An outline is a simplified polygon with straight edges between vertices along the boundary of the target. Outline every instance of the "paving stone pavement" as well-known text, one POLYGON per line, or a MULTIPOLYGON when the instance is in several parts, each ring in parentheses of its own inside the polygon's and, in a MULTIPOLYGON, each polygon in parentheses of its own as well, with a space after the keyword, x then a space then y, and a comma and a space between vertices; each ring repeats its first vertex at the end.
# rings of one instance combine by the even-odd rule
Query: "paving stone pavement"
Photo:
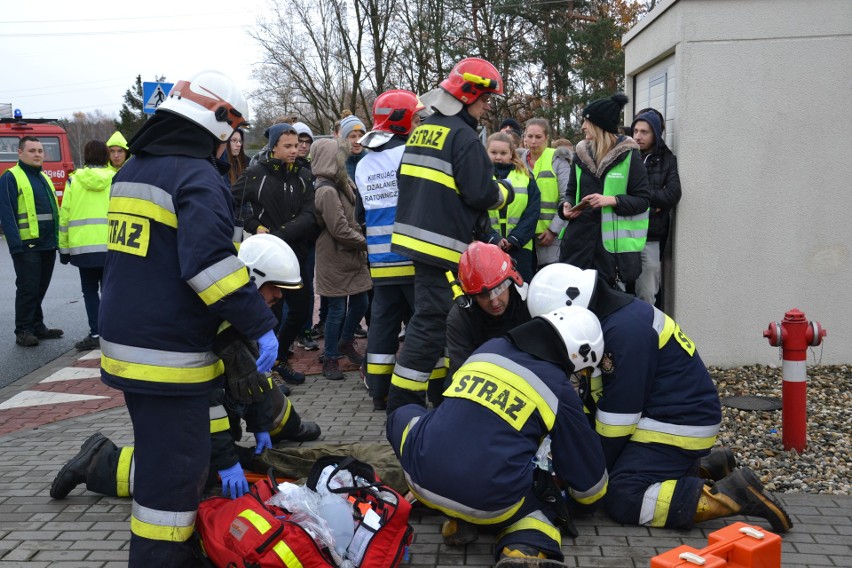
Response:
MULTIPOLYGON (((132 443, 132 429, 120 395, 102 389, 80 368, 92 368, 98 353, 94 352, 81 362, 79 353, 71 352, 0 391, 0 568, 114 568, 127 565, 130 500, 106 497, 86 492, 84 487, 78 487, 65 500, 53 501, 48 494, 50 483, 62 464, 77 452, 84 439, 97 430, 121 445, 132 443), (28 391, 75 393, 103 398, 50 402, 34 407, 10 407, 3 404, 28 391), (51 384, 66 383, 59 391, 51 384), (62 378, 44 382, 59 373, 62 378)), ((683 544, 702 549, 710 532, 742 519, 764 527, 762 520, 737 518, 712 521, 690 531, 681 531, 624 526, 612 522, 599 512, 594 517, 575 520, 581 536, 562 542, 568 567, 612 567, 649 566, 651 557, 683 544)), ((852 566, 852 496, 778 494, 796 525, 783 539, 783 567, 852 566)), ((356 372, 349 369, 343 382, 325 381, 320 374, 311 374, 304 385, 293 386, 291 399, 303 418, 316 421, 324 430, 320 442, 384 442, 385 413, 372 411, 372 404, 356 372)), ((444 546, 440 534, 441 516, 417 507, 411 516, 415 534, 407 567, 492 566, 494 537, 483 534, 477 542, 463 549, 444 546)), ((293 366, 309 373, 319 373, 315 352, 296 351, 293 366)))

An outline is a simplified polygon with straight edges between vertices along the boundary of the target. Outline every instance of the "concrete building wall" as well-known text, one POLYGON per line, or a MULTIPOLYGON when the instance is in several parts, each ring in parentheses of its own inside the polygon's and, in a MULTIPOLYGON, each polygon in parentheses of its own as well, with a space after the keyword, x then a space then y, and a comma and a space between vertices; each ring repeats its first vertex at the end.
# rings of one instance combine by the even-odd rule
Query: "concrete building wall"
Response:
POLYGON ((723 366, 778 362, 778 352, 761 337, 769 321, 780 320, 788 309, 797 307, 829 330, 824 348, 816 347, 813 354, 824 363, 852 363, 852 174, 852 148, 846 141, 852 131, 852 2, 845 0, 666 0, 624 37, 628 96, 643 88, 634 81, 655 64, 673 55, 676 86, 674 92, 677 126, 672 149, 677 154, 683 190, 674 236, 674 316, 696 343, 706 364, 723 366))

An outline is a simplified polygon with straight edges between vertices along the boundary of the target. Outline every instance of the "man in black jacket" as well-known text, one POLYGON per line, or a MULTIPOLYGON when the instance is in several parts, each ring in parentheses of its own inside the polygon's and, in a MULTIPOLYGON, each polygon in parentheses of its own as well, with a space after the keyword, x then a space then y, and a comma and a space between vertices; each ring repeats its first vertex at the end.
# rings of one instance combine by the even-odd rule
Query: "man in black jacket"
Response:
POLYGON ((642 271, 635 283, 635 295, 653 306, 660 289, 662 269, 662 254, 667 239, 670 221, 670 212, 677 204, 681 198, 681 188, 676 157, 667 146, 664 139, 664 122, 660 113, 653 109, 646 109, 637 116, 632 125, 633 138, 639 146, 647 172, 650 189, 650 212, 648 236, 645 247, 641 254, 642 264, 642 271))
MULTIPOLYGON (((231 188, 237 209, 243 204, 249 205, 244 227, 251 234, 268 233, 280 238, 292 248, 298 259, 302 272, 302 281, 309 281, 309 275, 305 273, 307 254, 320 232, 315 219, 314 190, 311 171, 296 164, 298 149, 298 131, 290 124, 274 124, 269 130, 269 151, 261 157, 257 164, 246 170, 231 188)), ((288 309, 287 317, 280 329, 278 363, 273 369, 288 384, 302 384, 305 379, 304 374, 294 371, 287 361, 287 350, 308 320, 312 304, 308 288, 304 287, 297 290, 286 290, 284 296, 288 309)), ((280 304, 274 311, 280 316, 280 304)))

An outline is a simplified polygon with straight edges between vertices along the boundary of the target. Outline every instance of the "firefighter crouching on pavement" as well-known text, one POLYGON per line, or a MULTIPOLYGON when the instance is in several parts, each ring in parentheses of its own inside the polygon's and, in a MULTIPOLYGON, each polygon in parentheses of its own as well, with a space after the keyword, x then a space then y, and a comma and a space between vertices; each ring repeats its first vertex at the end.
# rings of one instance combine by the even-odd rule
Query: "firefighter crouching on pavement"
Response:
POLYGON ((476 540, 475 524, 498 532, 496 552, 502 557, 530 557, 562 560, 560 528, 555 523, 571 520, 552 503, 545 502, 534 488, 534 458, 544 437, 550 435, 553 469, 567 490, 568 500, 581 510, 601 499, 607 490, 607 474, 601 447, 584 413, 583 405, 569 380, 569 374, 596 366, 605 348, 599 322, 587 309, 566 306, 525 323, 504 336, 484 343, 456 372, 440 406, 428 411, 418 404, 405 405, 388 416, 387 436, 402 465, 409 487, 420 502, 453 518, 442 529, 446 544, 462 544, 476 540))
MULTIPOLYGON (((420 122, 419 112, 425 108, 416 94, 405 90, 390 90, 378 96, 373 106, 373 129, 358 141, 361 145, 372 150, 361 159, 356 168, 355 181, 360 197, 359 203, 362 209, 358 214, 366 228, 367 249, 373 286, 373 293, 365 369, 366 382, 375 410, 384 410, 399 347, 398 334, 403 318, 414 311, 414 266, 410 259, 390 250, 391 235, 395 216, 398 196, 397 175, 408 135, 420 122)), ((432 374, 433 378, 446 377, 446 367, 442 355, 432 374)))
POLYGON ((488 340, 498 337, 530 319, 525 303, 528 284, 524 283, 511 257, 497 246, 476 241, 471 243, 460 259, 458 279, 466 299, 453 305, 447 319, 446 341, 449 360, 449 377, 453 376, 458 369, 476 349, 488 340))
POLYGON ((269 388, 267 377, 278 348, 274 330, 276 322, 237 256, 233 241, 235 224, 230 192, 214 157, 217 147, 246 121, 247 103, 232 81, 216 71, 203 71, 189 81, 177 81, 166 100, 132 139, 129 147, 134 156, 116 175, 112 186, 108 222, 110 231, 99 319, 102 381, 122 391, 134 428, 135 466, 129 566, 178 567, 192 563, 194 556, 189 541, 208 469, 210 452, 209 393, 222 386, 223 358, 244 356, 250 347, 243 341, 215 354, 214 345, 221 322, 228 321, 242 338, 257 341, 259 353, 254 370, 240 374, 228 373, 226 377, 233 396, 258 401, 269 388))
MULTIPOLYGON (((313 422, 302 421, 289 400, 279 389, 273 388, 262 401, 246 405, 235 400, 226 387, 212 391, 210 395, 211 478, 217 471, 222 481, 222 494, 235 498, 245 493, 249 486, 239 462, 239 455, 234 442, 239 441, 241 436, 240 418, 245 418, 248 431, 254 432, 257 443, 255 453, 260 453, 270 444, 285 440, 301 442, 316 439, 320 434, 320 428, 313 422)), ((85 483, 87 490, 109 496, 124 497, 133 495, 134 477, 133 447, 118 447, 100 433, 95 433, 84 442, 79 453, 65 464, 52 483, 50 494, 53 499, 64 499, 77 484, 85 483)), ((272 235, 261 234, 250 237, 242 243, 239 255, 264 300, 270 307, 282 298, 281 290, 301 286, 299 266, 295 255, 287 244, 272 235)), ((232 327, 224 324, 220 337, 234 332, 232 327)), ((245 363, 254 367, 254 361, 250 356, 245 363)), ((227 362, 225 373, 231 370, 227 362)))
POLYGON ((587 307, 600 318, 607 350, 599 367, 602 374, 581 387, 581 395, 595 423, 607 461, 611 482, 604 506, 615 521, 626 524, 685 529, 705 520, 736 515, 758 516, 767 519, 775 532, 785 532, 793 526, 785 511, 764 488, 753 471, 746 467, 737 468, 733 453, 724 448, 713 448, 722 419, 718 392, 693 343, 672 318, 639 299, 613 289, 595 270, 584 270, 562 263, 544 267, 531 281, 527 303, 531 315, 547 313, 564 305, 587 307))
POLYGON ((504 208, 512 201, 513 191, 510 182, 493 180, 493 166, 477 135, 476 128, 481 117, 488 110, 491 94, 503 95, 503 81, 493 64, 478 58, 468 58, 458 62, 440 86, 421 97, 425 106, 435 111, 408 137, 398 176, 399 196, 391 244, 392 251, 412 259, 414 264, 415 311, 406 329, 406 339, 394 368, 388 400, 388 413, 408 402, 424 405, 428 383, 435 383, 429 397, 439 403, 442 380, 429 381, 437 360, 443 354, 447 315, 453 303, 446 270, 455 272, 461 255, 473 239, 474 230, 478 223, 488 224, 487 210, 504 208))

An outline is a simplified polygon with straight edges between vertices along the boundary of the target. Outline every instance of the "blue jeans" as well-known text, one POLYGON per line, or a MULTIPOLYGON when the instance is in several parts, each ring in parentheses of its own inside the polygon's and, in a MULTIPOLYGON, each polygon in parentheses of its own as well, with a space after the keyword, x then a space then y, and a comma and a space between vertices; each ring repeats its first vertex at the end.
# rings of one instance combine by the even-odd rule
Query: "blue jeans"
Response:
POLYGON ((325 322, 325 354, 327 358, 335 359, 340 357, 338 346, 339 341, 345 343, 353 340, 355 330, 364 316, 368 305, 368 296, 366 291, 355 295, 328 298, 328 313, 325 322))
POLYGON ((103 279, 104 267, 92 267, 84 268, 79 268, 80 273, 81 285, 90 332, 92 336, 98 336, 98 313, 100 302, 99 290, 103 279))

